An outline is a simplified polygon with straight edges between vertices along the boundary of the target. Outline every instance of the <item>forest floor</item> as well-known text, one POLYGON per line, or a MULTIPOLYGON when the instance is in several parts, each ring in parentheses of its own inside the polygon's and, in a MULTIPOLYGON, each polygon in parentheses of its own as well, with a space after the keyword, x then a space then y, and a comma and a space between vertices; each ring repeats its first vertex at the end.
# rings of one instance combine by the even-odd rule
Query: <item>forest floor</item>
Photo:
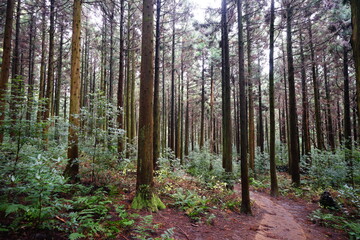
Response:
MULTIPOLYGON (((208 211, 216 217, 211 222, 195 223, 181 211, 173 208, 168 208, 156 213, 142 212, 145 214, 153 214, 154 223, 161 225, 157 232, 162 232, 169 228, 174 228, 174 233, 173 238, 177 239, 198 240, 236 239, 253 240, 277 239, 282 240, 302 240, 345 239, 349 239, 344 232, 329 228, 322 227, 310 221, 308 215, 318 207, 316 203, 309 203, 301 199, 287 199, 283 197, 274 198, 263 192, 258 192, 252 189, 251 193, 252 209, 252 215, 244 215, 228 210, 212 209, 208 211)), ((159 236, 159 233, 154 233, 153 237, 159 236)), ((234 189, 238 192, 239 186, 234 189)), ((119 239, 128 239, 125 237, 119 239)))
MULTIPOLYGON (((331 239, 340 240, 349 238, 345 232, 331 228, 322 227, 310 220, 309 216, 314 210, 319 208, 318 199, 306 200, 293 196, 287 196, 271 197, 267 188, 257 189, 251 187, 250 197, 252 204, 252 215, 248 215, 240 214, 238 207, 231 210, 230 209, 219 208, 215 206, 208 209, 206 215, 201 218, 200 221, 195 221, 189 217, 188 211, 181 210, 173 206, 173 200, 162 197, 163 201, 168 207, 164 210, 153 213, 146 211, 141 211, 140 215, 144 216, 149 214, 153 216, 153 224, 159 226, 151 235, 152 239, 157 239, 169 228, 173 229, 173 234, 171 237, 175 239, 198 240, 238 239, 251 240, 263 240, 267 239, 292 240, 320 240, 331 239)), ((186 178, 186 179, 176 183, 185 188, 191 189, 197 185, 196 179, 186 178)), ((232 197, 239 199, 241 195, 241 188, 240 184, 236 184, 234 188, 234 193, 232 197)), ((128 236, 120 236, 120 239, 134 239, 130 232, 128 236)), ((204 194, 209 194, 216 199, 216 192, 201 193, 204 194)))
MULTIPOLYGON (((113 226, 120 229, 110 238, 99 232, 95 233, 89 238, 73 238, 77 239, 117 239, 121 240, 146 239, 207 240, 230 239, 258 240, 273 239, 303 240, 348 239, 348 235, 342 231, 321 226, 311 221, 309 216, 314 210, 319 209, 318 197, 306 198, 288 194, 277 197, 271 197, 268 188, 256 188, 252 185, 250 194, 252 209, 252 215, 245 215, 240 213, 239 209, 241 201, 241 188, 238 182, 235 186, 233 192, 224 190, 224 185, 208 187, 196 179, 185 174, 171 177, 161 174, 156 178, 155 187, 160 197, 167 208, 157 212, 152 212, 145 210, 138 211, 131 209, 131 202, 135 194, 136 171, 127 171, 126 173, 108 174, 103 176, 111 177, 108 181, 112 182, 112 190, 105 186, 105 199, 109 200, 106 221, 100 222, 102 226, 113 226), (134 221, 127 226, 123 226, 126 221, 134 221), (123 210, 123 214, 119 214, 119 205, 123 210)), ((68 239, 68 235, 64 232, 50 231, 25 228, 15 233, 4 235, 0 234, 0 239, 57 239, 68 239)), ((57 222, 59 226, 64 225, 72 227, 70 218, 64 213, 59 212, 57 218, 52 220, 57 222)), ((84 180, 83 185, 95 185, 84 180)), ((96 196, 97 192, 93 191, 92 195, 96 196)), ((99 185, 96 189, 102 189, 99 185)))

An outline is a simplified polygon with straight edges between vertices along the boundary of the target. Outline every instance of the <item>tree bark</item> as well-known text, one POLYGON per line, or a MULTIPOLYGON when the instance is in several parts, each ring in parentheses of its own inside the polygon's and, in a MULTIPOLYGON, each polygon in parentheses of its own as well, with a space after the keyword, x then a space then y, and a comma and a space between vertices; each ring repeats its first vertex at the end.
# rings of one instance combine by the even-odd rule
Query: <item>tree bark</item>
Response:
POLYGON ((322 128, 321 123, 320 100, 319 88, 318 83, 316 72, 317 69, 315 57, 315 49, 313 45, 312 28, 312 24, 310 18, 309 20, 308 30, 309 32, 309 40, 311 56, 312 68, 312 76, 314 92, 315 113, 315 122, 317 141, 317 148, 321 150, 324 150, 324 141, 322 128))
POLYGON ((161 0, 157 0, 156 3, 156 13, 155 48, 155 64, 154 87, 154 141, 154 155, 153 160, 154 162, 153 167, 154 165, 154 170, 158 170, 158 166, 157 162, 160 155, 160 101, 159 97, 160 79, 159 81, 160 75, 160 39, 161 35, 160 28, 160 22, 161 4, 161 0))
POLYGON ((252 69, 252 62, 251 55, 252 53, 251 44, 250 22, 249 9, 250 1, 246 0, 245 10, 246 20, 246 33, 247 43, 248 71, 248 97, 249 105, 248 103, 249 115, 248 117, 249 121, 249 128, 248 126, 249 132, 249 143, 248 141, 249 147, 248 145, 249 151, 249 166, 253 173, 255 173, 255 134, 254 111, 253 82, 252 69))
POLYGON ((244 71, 244 49, 243 34, 242 11, 242 0, 237 0, 238 20, 238 40, 239 62, 239 83, 240 105, 240 129, 241 133, 240 137, 241 147, 241 177, 242 193, 241 212, 247 214, 251 214, 250 197, 249 188, 248 165, 247 153, 248 145, 248 135, 247 114, 246 91, 246 83, 244 71))
POLYGON ((275 146, 275 116, 274 81, 274 25, 275 17, 274 4, 274 0, 271 0, 270 21, 270 44, 269 67, 269 93, 270 127, 270 164, 271 186, 271 196, 278 196, 278 188, 276 172, 275 146))
POLYGON ((297 118, 296 95, 295 89, 294 68, 293 62, 292 41, 292 26, 293 8, 289 2, 286 6, 287 33, 287 49, 288 71, 289 93, 289 116, 290 144, 290 148, 289 155, 291 155, 291 167, 292 181, 296 186, 300 186, 300 170, 299 163, 300 165, 299 140, 297 124, 298 122, 297 118))
MULTIPOLYGON (((54 16, 55 12, 55 0, 50 0, 50 21, 49 42, 49 48, 48 69, 47 84, 46 88, 45 101, 45 109, 43 117, 43 121, 45 122, 49 120, 52 104, 52 100, 54 84, 54 40, 55 26, 54 28, 55 22, 54 16)), ((50 125, 51 124, 47 123, 44 128, 43 132, 43 136, 45 143, 45 148, 48 143, 48 132, 50 125)))
POLYGON ((343 63, 344 85, 344 135, 345 157, 345 161, 347 162, 348 170, 348 182, 354 186, 353 164, 352 153, 352 148, 351 127, 350 105, 350 98, 349 94, 350 90, 349 85, 348 61, 348 50, 346 46, 343 46, 343 63))
POLYGON ((78 172, 79 174, 79 164, 78 160, 79 156, 78 141, 78 133, 80 125, 79 115, 80 111, 80 85, 81 81, 80 76, 80 56, 81 24, 81 0, 74 0, 73 11, 72 37, 71 54, 71 75, 70 98, 69 127, 68 145, 69 145, 68 149, 67 156, 69 160, 64 173, 65 176, 68 177, 71 182, 75 182, 79 181, 78 172))
POLYGON ((221 20, 222 28, 222 69, 223 73, 222 84, 222 98, 223 104, 222 108, 223 118, 223 166, 227 174, 232 174, 232 135, 231 112, 231 103, 230 98, 231 94, 230 83, 230 77, 229 54, 227 18, 227 0, 222 0, 222 16, 221 20))
MULTIPOLYGON (((123 119, 124 111, 124 103, 123 99, 124 95, 123 89, 124 83, 124 1, 126 0, 121 0, 120 5, 121 3, 120 10, 120 44, 119 65, 119 77, 118 82, 117 103, 118 109, 119 111, 117 117, 118 128, 123 129, 124 129, 123 119)), ((122 135, 121 134, 118 138, 118 150, 119 158, 122 159, 122 155, 124 150, 124 140, 122 135)))
POLYGON ((136 195, 132 203, 132 207, 135 209, 147 208, 153 211, 156 211, 165 207, 159 198, 153 193, 153 95, 154 77, 153 54, 154 50, 153 29, 153 0, 143 0, 143 14, 141 54, 141 64, 140 87, 140 98, 139 121, 138 155, 136 193, 136 195))
POLYGON ((5 25, 4 35, 2 60, 0 80, 0 137, 0 146, 3 142, 4 134, 4 128, 3 128, 5 116, 6 100, 6 94, 9 75, 10 69, 11 45, 12 31, 13 16, 14 8, 14 0, 7 0, 6 14, 5 25))
POLYGON ((309 117, 308 102, 307 89, 306 72, 305 59, 303 47, 303 41, 302 32, 300 28, 300 48, 301 68, 301 72, 302 94, 302 140, 304 148, 303 154, 306 155, 310 155, 311 151, 310 133, 309 130, 309 117))
MULTIPOLYGON (((357 121, 360 123, 360 28, 360 1, 356 0, 351 0, 350 3, 351 3, 352 23, 352 32, 351 41, 353 52, 355 64, 356 81, 357 101, 357 112, 359 120, 357 121)), ((360 133, 360 124, 357 125, 359 126, 358 132, 360 133)))

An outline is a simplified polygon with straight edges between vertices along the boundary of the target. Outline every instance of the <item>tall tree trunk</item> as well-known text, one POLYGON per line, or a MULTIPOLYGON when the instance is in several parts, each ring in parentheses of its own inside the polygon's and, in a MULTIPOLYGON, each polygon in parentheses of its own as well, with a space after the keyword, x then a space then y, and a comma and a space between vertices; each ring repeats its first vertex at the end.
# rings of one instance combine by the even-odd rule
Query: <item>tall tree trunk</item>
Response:
POLYGON ((205 115, 205 60, 204 51, 203 49, 202 56, 202 73, 201 78, 202 82, 201 97, 201 117, 200 134, 200 149, 203 149, 204 143, 204 133, 205 115))
POLYGON ((242 11, 242 0, 237 0, 238 20, 238 40, 239 62, 239 78, 240 110, 240 129, 241 133, 240 137, 241 145, 241 177, 242 193, 241 212, 247 214, 251 214, 250 197, 249 188, 248 165, 247 155, 248 143, 248 133, 247 116, 246 89, 246 83, 244 71, 244 49, 243 34, 242 11))
MULTIPOLYGON (((43 117, 44 122, 48 121, 50 114, 52 104, 52 100, 54 83, 54 40, 55 26, 54 28, 55 22, 54 16, 55 14, 55 0, 50 0, 50 21, 49 42, 49 48, 48 69, 47 84, 46 88, 45 101, 45 109, 43 117)), ((47 123, 44 128, 43 133, 43 137, 45 141, 45 145, 47 145, 48 141, 48 132, 50 125, 51 124, 47 123)))
POLYGON ((303 45, 303 41, 302 32, 300 28, 300 48, 301 68, 301 72, 302 94, 302 111, 302 140, 304 148, 303 154, 306 155, 310 155, 311 151, 310 133, 309 130, 309 118, 308 101, 307 90, 306 71, 305 58, 304 54, 303 45))
POLYGON ((81 0, 74 0, 73 11, 72 37, 71 54, 71 75, 70 98, 69 127, 68 144, 69 145, 68 149, 67 156, 69 160, 65 170, 64 175, 69 178, 71 182, 75 182, 79 181, 78 172, 79 174, 79 164, 78 160, 79 156, 78 143, 78 133, 80 125, 79 115, 80 111, 80 84, 81 80, 80 77, 80 55, 81 23, 81 0))
POLYGON ((274 0, 271 0, 270 25, 270 44, 269 67, 269 99, 270 121, 270 164, 271 186, 271 196, 278 196, 278 188, 276 172, 275 146, 275 112, 274 89, 274 23, 275 19, 274 4, 274 0))
MULTIPOLYGON (((123 129, 124 129, 123 119, 124 111, 124 103, 123 99, 124 91, 123 93, 124 79, 124 1, 126 0, 121 0, 120 5, 121 3, 120 10, 120 44, 119 65, 119 75, 118 84, 117 101, 117 105, 120 110, 117 116, 117 118, 118 128, 123 129)), ((123 136, 119 136, 118 141, 118 153, 121 160, 124 149, 124 141, 123 136)))
POLYGON ((354 186, 353 164, 352 153, 352 148, 351 127, 350 105, 350 98, 349 94, 350 90, 349 85, 348 61, 348 50, 346 46, 344 44, 343 49, 343 63, 344 85, 344 135, 345 157, 345 161, 347 162, 348 168, 348 182, 354 186))
POLYGON ((4 134, 4 130, 3 126, 5 117, 6 99, 6 94, 9 75, 10 67, 11 48, 12 28, 13 19, 14 5, 14 0, 7 0, 6 14, 5 25, 4 35, 2 60, 0 80, 0 113, 1 111, 0 118, 0 146, 3 142, 4 134))
POLYGON ((186 102, 185 125, 185 137, 184 154, 186 158, 189 154, 189 110, 190 106, 189 101, 189 78, 187 78, 186 89, 186 102))
POLYGON ((322 129, 321 122, 320 98, 318 82, 316 72, 317 72, 316 68, 317 68, 316 64, 315 55, 315 49, 313 45, 312 28, 312 24, 310 18, 309 20, 308 28, 309 34, 309 40, 311 56, 312 68, 312 76, 314 92, 315 113, 315 122, 317 141, 317 148, 321 150, 324 150, 324 142, 322 129))
POLYGON ((158 166, 157 162, 160 155, 160 101, 159 97, 160 79, 159 81, 160 75, 160 39, 161 35, 160 28, 160 22, 161 4, 161 0, 157 0, 156 3, 156 13, 155 48, 155 64, 154 87, 154 141, 154 154, 153 159, 154 163, 153 164, 154 170, 158 170, 158 166))
POLYGON ((41 46, 42 44, 41 51, 40 74, 39 93, 39 97, 38 99, 40 100, 38 109, 37 118, 37 122, 41 122, 44 111, 44 105, 43 101, 45 96, 45 78, 46 72, 45 74, 46 68, 45 58, 46 46, 46 0, 43 0, 42 5, 43 3, 42 18, 42 29, 41 46))
POLYGON ((174 6, 173 10, 172 29, 172 38, 171 67, 171 99, 170 116, 169 135, 169 147, 173 152, 175 149, 175 13, 176 9, 174 6))
MULTIPOLYGON (((215 122, 214 113, 214 69, 213 62, 211 62, 210 73, 210 78, 211 82, 210 89, 210 117, 209 121, 210 125, 210 153, 215 154, 215 137, 214 139, 215 133, 215 127, 214 120, 215 122)), ((211 171, 213 167, 212 165, 212 161, 210 161, 210 169, 211 171)))
POLYGON ((298 120, 297 119, 296 94, 295 90, 294 67, 293 62, 292 39, 292 27, 293 7, 288 3, 286 7, 287 32, 287 48, 288 70, 289 94, 289 115, 290 145, 289 153, 291 156, 291 165, 292 181, 296 186, 300 186, 300 169, 299 165, 300 163, 299 142, 299 138, 297 124, 298 120))
POLYGON ((360 28, 360 1, 356 0, 350 0, 351 5, 352 21, 352 32, 351 41, 353 52, 355 64, 356 80, 357 102, 357 112, 359 120, 358 122, 359 122, 358 126, 359 126, 358 132, 360 133, 360 28))
POLYGON ((35 23, 36 19, 35 16, 31 16, 30 21, 30 25, 29 30, 30 28, 29 45, 29 55, 28 76, 28 86, 29 84, 27 96, 28 100, 27 105, 26 120, 29 121, 29 126, 30 124, 31 116, 33 112, 34 96, 34 75, 35 55, 35 45, 33 44, 36 37, 36 30, 35 23))
POLYGON ((164 208, 166 207, 155 194, 153 190, 153 119, 153 92, 154 80, 153 75, 154 71, 153 60, 154 47, 153 32, 153 0, 143 0, 143 16, 142 33, 141 56, 140 94, 139 125, 138 152, 138 159, 136 191, 136 195, 132 203, 132 208, 137 209, 147 208, 153 211, 164 208))
MULTIPOLYGON (((18 0, 17 3, 16 17, 15 38, 15 43, 13 51, 12 62, 12 67, 11 96, 9 108, 10 108, 11 125, 14 126, 18 117, 18 108, 20 104, 21 98, 20 98, 23 82, 23 76, 20 75, 20 26, 21 4, 21 0, 18 0)), ((10 130, 10 137, 13 138, 17 135, 16 128, 12 127, 10 130)))
POLYGON ((324 56, 324 79, 325 83, 326 101, 326 106, 327 124, 328 140, 330 147, 332 151, 335 151, 335 141, 333 127, 331 112, 331 99, 328 78, 328 71, 326 59, 325 54, 324 56))
MULTIPOLYGON (((63 47, 63 42, 64 28, 62 24, 61 23, 60 30, 60 37, 59 50, 58 69, 56 86, 55 99, 54 104, 55 112, 55 116, 58 117, 59 117, 60 109, 60 97, 61 93, 62 77, 62 67, 63 47)), ((59 143, 60 138, 59 137, 59 133, 58 118, 56 118, 55 121, 55 138, 59 143)))
POLYGON ((260 149, 260 152, 263 153, 264 151, 264 135, 263 118, 262 107, 263 109, 262 100, 262 94, 261 81, 261 77, 260 68, 261 70, 260 61, 260 56, 259 54, 258 61, 258 92, 259 106, 258 115, 259 113, 258 120, 258 124, 257 137, 258 135, 257 141, 257 145, 260 149))
POLYGON ((231 94, 230 83, 230 76, 229 53, 229 46, 227 20, 227 0, 222 0, 222 16, 221 21, 222 29, 222 70, 223 74, 222 79, 222 96, 223 130, 223 166, 227 174, 232 174, 232 135, 231 112, 231 103, 230 98, 231 94))
POLYGON ((248 126, 249 132, 249 143, 248 141, 249 147, 248 145, 249 151, 249 166, 253 173, 255 172, 255 134, 254 111, 253 82, 252 69, 252 62, 251 55, 252 53, 251 44, 250 21, 249 11, 250 5, 250 1, 246 0, 245 10, 246 20, 246 36, 247 40, 248 74, 248 97, 249 105, 248 103, 249 114, 248 118, 249 122, 249 128, 248 126))

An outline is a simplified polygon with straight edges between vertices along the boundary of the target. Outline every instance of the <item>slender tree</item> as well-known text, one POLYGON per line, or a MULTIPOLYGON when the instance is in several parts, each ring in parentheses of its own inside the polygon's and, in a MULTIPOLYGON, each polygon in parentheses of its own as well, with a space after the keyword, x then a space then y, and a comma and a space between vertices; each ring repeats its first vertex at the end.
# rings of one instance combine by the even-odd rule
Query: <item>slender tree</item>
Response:
MULTIPOLYGON (((351 5, 352 21, 352 32, 351 41, 353 52, 355 64, 356 81, 357 101, 357 112, 359 120, 358 122, 360 123, 360 28, 360 1, 356 0, 350 0, 351 5)), ((360 124, 358 124, 359 128, 358 131, 360 134, 360 124)))
POLYGON ((73 11, 72 35, 71 52, 71 74, 70 97, 69 128, 68 143, 69 147, 68 148, 67 156, 69 160, 65 170, 64 175, 69 178, 71 182, 75 182, 79 181, 78 172, 79 174, 79 165, 78 160, 79 156, 78 143, 78 135, 80 124, 79 116, 80 110, 80 85, 81 81, 80 76, 80 55, 81 27, 81 0, 74 0, 73 11))
POLYGON ((275 146, 275 112, 274 89, 274 25, 275 17, 274 4, 274 0, 271 0, 270 17, 270 44, 269 67, 269 94, 270 128, 270 164, 271 186, 271 196, 278 196, 278 188, 276 172, 275 146))
POLYGON ((292 25, 293 11, 293 7, 290 2, 286 2, 286 19, 287 25, 286 29, 287 35, 287 50, 288 72, 289 94, 289 130, 290 140, 289 138, 290 146, 290 150, 289 152, 291 156, 291 169, 292 181, 296 186, 300 186, 300 170, 299 166, 300 162, 299 145, 299 140, 297 122, 297 109, 296 104, 295 81, 295 77, 293 60, 292 37, 292 25))
POLYGON ((155 48, 155 64, 154 87, 154 141, 154 154, 153 158, 154 164, 153 163, 154 169, 154 170, 158 169, 158 166, 157 161, 160 155, 160 101, 159 97, 160 91, 159 93, 160 83, 160 36, 161 38, 160 31, 160 22, 161 4, 161 0, 157 0, 156 3, 156 13, 155 48))
POLYGON ((154 47, 153 32, 154 28, 153 23, 154 18, 153 9, 153 0, 143 0, 142 36, 141 53, 141 64, 140 87, 140 98, 139 121, 138 155, 137 172, 136 195, 132 203, 132 207, 135 209, 147 208, 153 211, 165 208, 165 206, 154 192, 153 187, 153 107, 153 91, 154 82, 153 75, 154 71, 153 60, 154 47))
MULTIPOLYGON (((118 84, 117 101, 117 105, 120 110, 117 117, 118 128, 122 129, 124 128, 123 121, 124 110, 123 112, 124 104, 123 97, 124 75, 124 1, 126 0, 121 0, 120 4, 120 46, 119 67, 119 75, 118 84)), ((118 143, 118 153, 122 158, 122 154, 124 150, 124 141, 122 136, 119 136, 118 143)))
POLYGON ((221 19, 222 31, 222 95, 223 131, 223 166, 227 174, 232 174, 232 135, 231 112, 231 103, 230 98, 231 94, 230 83, 230 76, 229 53, 229 42, 228 38, 227 15, 227 0, 222 0, 222 15, 221 19))
POLYGON ((0 77, 0 146, 3 142, 4 132, 3 126, 5 117, 6 97, 6 93, 9 75, 10 69, 11 46, 12 30, 14 6, 15 5, 14 0, 7 0, 5 27, 4 33, 3 50, 2 61, 0 77))
POLYGON ((247 214, 251 214, 250 197, 249 188, 248 165, 247 153, 248 145, 248 135, 247 114, 246 91, 246 83, 244 69, 244 48, 243 35, 242 8, 242 4, 243 0, 237 0, 238 20, 238 41, 239 63, 239 76, 240 110, 240 131, 241 165, 241 177, 242 193, 241 212, 247 214))

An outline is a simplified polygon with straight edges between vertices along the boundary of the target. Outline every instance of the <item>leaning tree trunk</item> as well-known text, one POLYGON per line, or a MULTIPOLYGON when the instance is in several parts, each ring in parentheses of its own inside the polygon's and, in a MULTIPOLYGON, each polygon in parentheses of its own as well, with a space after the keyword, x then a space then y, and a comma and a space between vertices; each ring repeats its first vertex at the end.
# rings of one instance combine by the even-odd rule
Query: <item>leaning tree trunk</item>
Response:
POLYGON ((79 156, 78 143, 78 133, 80 125, 79 115, 80 113, 80 85, 81 81, 80 76, 80 55, 81 23, 81 0, 74 0, 73 11, 72 37, 71 54, 71 74, 70 97, 69 127, 68 143, 69 147, 68 148, 67 156, 69 160, 64 173, 65 176, 68 177, 71 182, 75 182, 79 181, 78 172, 79 174, 79 165, 78 160, 79 156))
POLYGON ((165 208, 165 206, 155 194, 153 190, 153 110, 153 91, 154 82, 153 75, 154 71, 153 67, 153 49, 154 45, 153 36, 153 0, 143 0, 143 15, 142 34, 141 57, 140 93, 139 125, 138 152, 137 172, 136 195, 132 203, 132 208, 137 209, 147 208, 153 211, 165 208))
POLYGON ((4 128, 3 128, 5 116, 6 99, 6 94, 9 75, 10 67, 11 44, 12 32, 13 13, 14 9, 14 0, 7 0, 6 15, 4 35, 3 50, 2 63, 1 67, 0 80, 0 133, 0 146, 3 142, 4 134, 4 128))

